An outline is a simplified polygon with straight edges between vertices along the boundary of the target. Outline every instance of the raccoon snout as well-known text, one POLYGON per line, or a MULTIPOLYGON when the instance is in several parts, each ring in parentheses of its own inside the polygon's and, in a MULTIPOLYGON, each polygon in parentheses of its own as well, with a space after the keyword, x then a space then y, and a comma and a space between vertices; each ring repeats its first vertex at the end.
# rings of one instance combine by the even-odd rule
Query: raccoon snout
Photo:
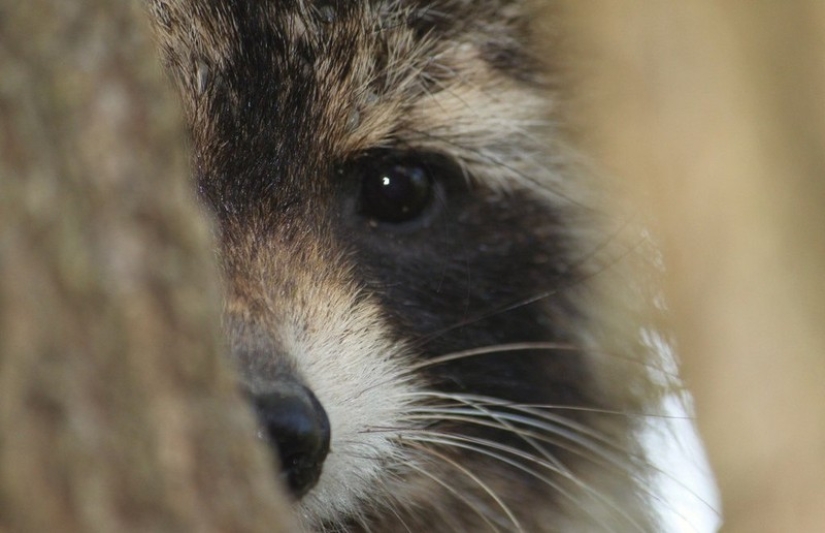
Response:
POLYGON ((295 499, 299 499, 315 486, 320 477, 324 461, 329 451, 331 434, 329 419, 323 407, 311 390, 295 381, 284 379, 267 388, 267 393, 252 395, 252 402, 261 425, 261 436, 267 440, 279 456, 281 467, 280 477, 289 489, 295 499))

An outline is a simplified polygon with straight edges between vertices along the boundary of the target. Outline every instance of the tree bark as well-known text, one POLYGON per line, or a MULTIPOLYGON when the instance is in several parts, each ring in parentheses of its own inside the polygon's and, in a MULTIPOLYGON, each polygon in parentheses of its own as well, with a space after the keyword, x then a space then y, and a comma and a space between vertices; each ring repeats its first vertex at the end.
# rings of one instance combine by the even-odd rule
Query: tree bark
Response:
POLYGON ((239 395, 221 352, 219 315, 220 297, 206 218, 199 213, 193 196, 179 108, 163 77, 140 3, 117 0, 0 0, 0 531, 75 532, 291 531, 286 504, 278 491, 269 452, 256 439, 252 415, 239 395))
POLYGON ((572 2, 571 35, 586 68, 581 111, 589 116, 585 134, 607 168, 632 186, 657 220, 667 265, 667 290, 686 379, 695 397, 698 419, 722 493, 726 532, 825 531, 825 301, 825 209, 825 97, 825 4, 821 0, 730 2, 698 0, 689 2, 572 2))

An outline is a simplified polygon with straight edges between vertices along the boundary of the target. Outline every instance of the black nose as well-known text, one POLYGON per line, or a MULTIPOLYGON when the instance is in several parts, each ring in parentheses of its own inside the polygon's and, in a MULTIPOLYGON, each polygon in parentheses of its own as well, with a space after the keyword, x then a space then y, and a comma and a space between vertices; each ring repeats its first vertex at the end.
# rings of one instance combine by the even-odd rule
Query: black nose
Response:
POLYGON ((306 494, 317 482, 321 474, 323 463, 329 451, 331 433, 329 420, 325 411, 315 395, 306 387, 293 381, 283 381, 278 383, 265 394, 253 395, 252 399, 263 430, 263 435, 278 452, 282 470, 280 475, 296 499, 306 494))

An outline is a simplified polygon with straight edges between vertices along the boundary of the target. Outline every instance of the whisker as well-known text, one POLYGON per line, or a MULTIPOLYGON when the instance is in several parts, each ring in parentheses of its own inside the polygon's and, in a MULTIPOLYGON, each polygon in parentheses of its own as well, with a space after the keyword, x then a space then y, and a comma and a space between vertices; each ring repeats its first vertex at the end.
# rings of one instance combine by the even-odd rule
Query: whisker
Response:
MULTIPOLYGON (((451 419, 456 421, 477 424, 514 433, 522 437, 534 438, 541 441, 556 445, 590 460, 603 467, 614 469, 624 473, 632 473, 633 469, 597 443, 589 442, 586 437, 581 437, 589 446, 582 445, 580 438, 573 441, 596 455, 592 456, 552 438, 552 434, 558 434, 553 427, 549 427, 550 434, 540 434, 502 422, 497 415, 508 415, 500 412, 457 407, 453 404, 442 409, 428 407, 414 408, 404 419, 440 422, 451 419), (478 419, 486 416, 488 420, 478 419), (423 415, 414 415, 421 411, 423 415)), ((473 443, 486 446, 513 454, 549 469, 579 486, 593 497, 611 507, 616 507, 613 503, 574 475, 556 458, 538 444, 526 441, 546 458, 542 459, 521 450, 493 441, 445 433, 441 431, 424 429, 412 429, 400 427, 382 428, 374 427, 364 432, 389 432, 399 437, 402 442, 410 446, 409 437, 414 434, 425 435, 435 435, 441 439, 466 440, 461 446, 445 442, 441 444, 467 448, 473 443)), ((699 499, 702 500, 692 489, 667 472, 650 463, 643 457, 634 457, 646 463, 649 468, 671 479, 699 499)), ((638 489, 653 499, 667 505, 667 501, 654 491, 640 484, 638 489)), ((670 510, 689 523, 689 517, 677 509, 670 510)), ((556 484, 551 487, 565 495, 564 489, 556 484)), ((512 465, 516 468, 527 471, 525 466, 518 463, 522 466, 512 465)), ((561 436, 569 438, 569 432, 564 432, 561 436)), ((632 454, 624 450, 629 457, 634 458, 632 454)), ((463 401, 460 405, 473 405, 463 401)), ((621 509, 615 508, 617 512, 622 513, 621 509)), ((706 501, 704 504, 712 508, 706 501)))
MULTIPOLYGON (((617 444, 607 437, 598 433, 592 428, 578 423, 568 418, 547 413, 524 404, 520 404, 486 396, 442 393, 431 391, 407 394, 451 400, 459 405, 467 405, 470 409, 457 407, 453 404, 447 406, 451 413, 457 413, 472 416, 477 414, 477 405, 486 405, 506 408, 524 413, 530 417, 516 415, 496 411, 496 416, 565 438, 581 446, 586 450, 595 454, 605 462, 595 461, 594 457, 586 455, 581 451, 562 445, 544 435, 535 435, 533 437, 558 445, 571 452, 586 458, 602 466, 618 469, 623 472, 632 472, 632 468, 618 458, 624 457, 641 462, 646 468, 671 480, 691 494, 709 508, 713 509, 712 505, 706 502, 687 485, 672 474, 657 466, 644 456, 617 444), (574 433, 563 431, 556 426, 566 427, 574 433), (543 420, 553 425, 546 425, 538 420, 543 420), (540 419, 535 420, 529 417, 540 419)), ((651 491, 642 489, 655 499, 664 501, 660 496, 651 491)), ((429 405, 412 408, 418 410, 428 409, 429 405)), ((621 414, 616 412, 607 414, 621 414)))
MULTIPOLYGON (((617 460, 599 460, 547 436, 525 431, 514 427, 513 432, 521 437, 528 436, 560 447, 570 452, 585 458, 602 467, 609 468, 623 472, 632 473, 632 469, 617 460)), ((531 443, 552 465, 554 471, 579 484, 589 492, 593 490, 573 474, 569 469, 565 468, 561 462, 539 446, 531 443)), ((430 417, 426 416, 417 417, 413 416, 409 418, 424 420, 430 419, 435 421, 450 420, 478 425, 504 430, 509 430, 506 426, 467 417, 457 416, 430 417)), ((640 487, 641 491, 655 500, 666 505, 667 501, 655 492, 644 487, 640 487)), ((622 512, 613 503, 607 500, 602 496, 595 496, 600 500, 616 510, 622 512)), ((702 500, 687 486, 674 477, 673 480, 691 493, 697 498, 702 500)), ((689 522, 689 517, 680 511, 672 509, 674 513, 689 522)), ((446 437, 460 437, 451 434, 439 433, 446 437)), ((500 445, 496 448, 505 449, 504 445, 500 445)), ((507 450, 516 450, 515 448, 511 449, 507 446, 507 450)), ((542 465, 550 469, 549 465, 542 465)), ((660 474, 667 475, 665 471, 660 474)))
POLYGON ((526 342, 522 343, 500 344, 458 351, 432 358, 426 360, 410 366, 408 371, 415 372, 424 368, 460 359, 503 352, 533 350, 538 349, 545 350, 574 351, 580 354, 583 350, 567 343, 541 342, 526 342))
MULTIPOLYGON (((475 402, 470 402, 471 407, 477 411, 471 411, 470 415, 483 416, 495 420, 499 429, 503 429, 517 435, 546 459, 543 461, 529 454, 522 455, 521 451, 512 447, 495 443, 502 450, 512 454, 518 454, 558 473, 571 480, 593 496, 619 513, 624 515, 623 511, 612 502, 583 482, 565 467, 558 458, 549 453, 544 447, 537 443, 534 439, 546 442, 553 441, 548 435, 522 431, 509 423, 510 419, 507 414, 499 411, 492 411, 475 402)), ((554 445, 555 444, 585 457, 589 456, 554 441, 554 445)), ((494 441, 488 441, 474 438, 475 442, 492 447, 494 441)), ((619 464, 618 459, 601 466, 610 466, 614 463, 619 464)), ((472 422, 483 422, 476 417, 472 422)), ((626 516, 631 522, 638 526, 630 517, 626 516)), ((557 432, 544 431, 550 434, 557 434, 557 432)), ((521 419, 514 422, 524 423, 521 419)), ((487 423, 495 428, 496 424, 487 423)))
MULTIPOLYGON (((696 418, 689 415, 675 415, 659 413, 636 412, 630 411, 623 411, 600 408, 558 404, 529 404, 506 401, 500 405, 503 407, 521 407, 540 410, 566 411, 590 413, 611 416, 641 418, 647 419, 678 420, 692 421, 696 418)), ((427 403, 426 408, 448 408, 454 405, 449 403, 441 404, 431 404, 427 403)))
MULTIPOLYGON (((488 405, 507 408, 520 411, 554 425, 548 425, 528 417, 496 412, 497 417, 538 429, 547 434, 531 433, 531 437, 559 446, 566 450, 589 460, 600 466, 626 473, 633 473, 633 468, 620 458, 626 457, 644 464, 646 468, 674 482, 710 509, 715 511, 714 507, 700 496, 687 484, 668 472, 652 463, 644 456, 617 444, 605 436, 601 435, 592 428, 579 424, 566 418, 543 413, 519 404, 485 396, 432 392, 410 393, 410 394, 451 400, 468 408, 458 407, 454 404, 447 406, 451 415, 479 416, 477 405, 488 405), (581 446, 581 450, 559 443, 552 435, 561 437, 581 446), (567 427, 570 431, 563 430, 556 425, 567 427), (587 455, 585 451, 596 455, 587 455)), ((639 489, 655 500, 668 504, 662 496, 641 485, 639 489)), ((427 406, 413 408, 419 410, 427 409, 427 406)))
POLYGON ((603 415, 666 420, 688 420, 692 421, 696 419, 688 415, 673 415, 661 413, 636 412, 630 411, 623 411, 599 408, 552 404, 520 404, 520 406, 531 409, 542 409, 558 411, 574 411, 598 414, 603 415))
MULTIPOLYGON (((572 431, 557 422, 553 425, 523 416, 497 411, 493 412, 482 409, 479 403, 468 400, 460 403, 471 406, 469 409, 455 407, 449 408, 449 416, 442 413, 442 418, 451 418, 462 421, 462 417, 470 417, 463 421, 492 427, 508 431, 519 436, 552 462, 558 464, 557 458, 548 456, 548 452, 539 444, 529 439, 533 439, 554 445, 589 460, 602 467, 613 468, 625 473, 631 470, 613 453, 597 442, 582 435, 577 434, 574 427, 572 431), (511 422, 538 429, 542 433, 537 433, 512 426, 511 422), (477 419, 481 416, 495 420, 497 424, 477 419), (580 449, 570 445, 575 443, 580 449), (554 436, 564 439, 562 442, 554 436)), ((431 416, 430 420, 436 421, 439 419, 431 416)))
MULTIPOLYGON (((493 499, 520 533, 526 533, 513 512, 493 490, 477 476, 454 460, 432 449, 426 448, 427 452, 433 456, 438 458, 448 464, 452 466, 470 479, 475 483, 486 493, 493 499)), ((413 442, 405 441, 412 447, 421 449, 421 446, 415 446, 413 442)))
MULTIPOLYGON (((459 490, 416 464, 415 461, 405 461, 403 466, 419 473, 432 480, 444 488, 459 500, 464 503, 477 514, 495 533, 501 530, 490 521, 490 517, 475 503, 462 494, 459 490)), ((417 446, 406 440, 405 444, 419 452, 446 462, 452 467, 463 471, 458 463, 452 462, 436 452, 428 448, 417 446)), ((410 429, 395 427, 371 427, 370 429, 361 431, 361 433, 391 433, 397 436, 403 435, 408 433, 410 429)), ((348 456, 363 458, 369 458, 368 456, 351 452, 347 452, 348 456)), ((389 489, 385 494, 392 496, 395 492, 389 489)), ((396 479, 403 481, 402 477, 395 475, 396 479)), ((495 501, 499 503, 494 495, 490 494, 495 501)), ((471 476, 468 476, 475 482, 478 481, 471 476)), ((489 494, 488 490, 483 486, 481 487, 489 494)), ((396 516, 401 520, 396 511, 396 516)), ((508 513, 507 518, 511 518, 508 513)))
MULTIPOLYGON (((410 464, 410 468, 420 474, 430 479, 442 487, 476 513, 490 528, 493 532, 499 532, 500 530, 489 518, 475 503, 471 501, 459 491, 437 476, 416 465, 410 464)), ((424 449, 419 449, 420 453, 429 452, 426 448, 422 447, 424 449)))
MULTIPOLYGON (((469 450, 497 460, 526 473, 544 483, 581 508, 586 508, 581 500, 556 482, 546 476, 542 475, 524 464, 491 450, 496 450, 508 453, 549 470, 558 474, 582 488, 591 497, 611 507, 632 524, 640 531, 644 530, 634 519, 608 499, 565 469, 559 469, 550 463, 521 450, 489 440, 441 433, 424 431, 411 434, 407 438, 469 450)), ((610 529, 596 517, 593 518, 608 530, 610 529)))
MULTIPOLYGON (((404 396, 434 398, 456 402, 442 406, 426 405, 411 407, 403 419, 424 421, 428 419, 437 422, 449 419, 482 425, 511 432, 520 436, 539 440, 559 447, 591 461, 600 466, 630 473, 634 470, 621 459, 625 457, 641 462, 649 469, 670 479, 699 499, 692 489, 669 473, 649 461, 646 457, 618 445, 607 437, 600 434, 591 428, 577 423, 567 418, 538 411, 530 406, 490 397, 476 395, 443 393, 434 391, 407 392, 404 396), (525 416, 512 413, 482 409, 483 406, 501 407, 522 412, 525 416), (539 433, 513 426, 510 422, 524 425, 540 431, 539 433), (480 416, 495 420, 497 423, 478 420, 480 416), (553 436, 565 439, 564 443, 553 436), (580 448, 574 447, 569 444, 577 444, 580 448), (440 417, 430 416, 437 413, 440 417)), ((407 428, 372 428, 364 432, 406 432, 407 428)), ((532 446, 542 448, 539 444, 527 442, 532 446)), ((651 492, 650 495, 657 499, 661 498, 651 492)), ((609 414, 622 414, 617 411, 609 414)))
MULTIPOLYGON (((666 377, 676 380, 680 379, 677 373, 669 371, 643 360, 602 351, 581 348, 571 344, 546 341, 535 341, 533 342, 509 343, 483 346, 465 350, 461 350, 430 358, 407 366, 403 371, 406 380, 413 380, 420 377, 414 374, 420 370, 462 359, 502 353, 520 353, 541 350, 552 351, 552 355, 574 355, 586 353, 605 356, 644 368, 649 371, 655 371, 666 377)), ((392 381, 398 381, 402 376, 394 376, 374 383, 362 390, 361 394, 392 381)), ((591 408, 558 406, 554 409, 580 410, 584 411, 591 408)), ((604 410, 604 414, 612 414, 629 416, 634 413, 604 410)), ((657 415, 635 414, 635 416, 659 416, 667 418, 663 415, 657 415)), ((415 348, 415 343, 406 345, 411 348, 415 348)), ((594 407, 591 412, 600 412, 594 407)))
POLYGON ((607 356, 662 373, 670 378, 679 379, 677 374, 663 370, 659 367, 633 357, 617 355, 607 352, 590 350, 572 344, 547 341, 536 341, 532 342, 510 343, 485 346, 453 352, 425 360, 410 366, 408 372, 414 372, 432 366, 466 358, 500 353, 519 352, 537 350, 547 350, 562 355, 573 355, 587 353, 607 356))
POLYGON ((562 432, 563 427, 578 433, 583 437, 587 437, 610 447, 620 452, 629 453, 629 451, 617 446, 608 437, 601 435, 591 427, 585 426, 568 418, 541 411, 525 408, 523 405, 492 397, 482 395, 445 393, 433 391, 406 392, 403 395, 435 398, 445 400, 452 400, 458 403, 472 407, 476 404, 498 406, 531 415, 533 418, 512 413, 499 413, 500 416, 506 416, 508 420, 546 431, 551 431, 589 448, 595 444, 589 440, 583 440, 567 431, 562 432), (546 423, 555 423, 558 427, 549 425, 546 423))
MULTIPOLYGON (((392 498, 386 498, 385 505, 393 515, 408 533, 413 533, 413 531, 403 518, 397 506, 397 502, 392 498)), ((376 481, 378 481, 383 488, 382 494, 388 495, 392 495, 394 492, 383 479, 377 477, 376 481)), ((413 465, 409 465, 413 471, 417 469, 413 465)), ((390 476, 394 478, 398 476, 390 476)))
MULTIPOLYGON (((436 411, 432 414, 413 414, 405 417, 405 419, 421 421, 425 421, 429 420, 438 422, 447 421, 461 422, 510 432, 522 438, 529 444, 534 447, 543 455, 548 453, 542 446, 531 442, 526 439, 534 439, 557 446, 572 453, 586 457, 582 452, 564 444, 548 435, 541 434, 522 429, 517 427, 499 422, 495 422, 478 418, 489 416, 484 413, 477 413, 447 414, 436 411), (435 414, 439 414, 436 418, 435 414)), ((556 458, 551 459, 547 459, 557 461, 556 458)))

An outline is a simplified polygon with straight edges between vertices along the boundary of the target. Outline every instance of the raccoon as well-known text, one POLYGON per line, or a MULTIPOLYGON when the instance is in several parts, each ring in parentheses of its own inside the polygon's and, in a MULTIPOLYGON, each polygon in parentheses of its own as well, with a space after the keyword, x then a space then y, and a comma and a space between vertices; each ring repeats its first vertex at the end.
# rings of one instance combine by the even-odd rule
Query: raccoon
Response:
POLYGON ((548 58, 536 5, 520 0, 149 0, 166 66, 179 87, 189 127, 197 191, 215 220, 226 294, 225 317, 228 351, 279 465, 277 474, 293 498, 296 518, 306 532, 655 531, 658 526, 649 505, 646 459, 637 439, 637 417, 655 388, 645 369, 646 349, 632 320, 618 319, 604 289, 619 283, 616 234, 609 230, 594 185, 563 140, 559 64, 548 58))

